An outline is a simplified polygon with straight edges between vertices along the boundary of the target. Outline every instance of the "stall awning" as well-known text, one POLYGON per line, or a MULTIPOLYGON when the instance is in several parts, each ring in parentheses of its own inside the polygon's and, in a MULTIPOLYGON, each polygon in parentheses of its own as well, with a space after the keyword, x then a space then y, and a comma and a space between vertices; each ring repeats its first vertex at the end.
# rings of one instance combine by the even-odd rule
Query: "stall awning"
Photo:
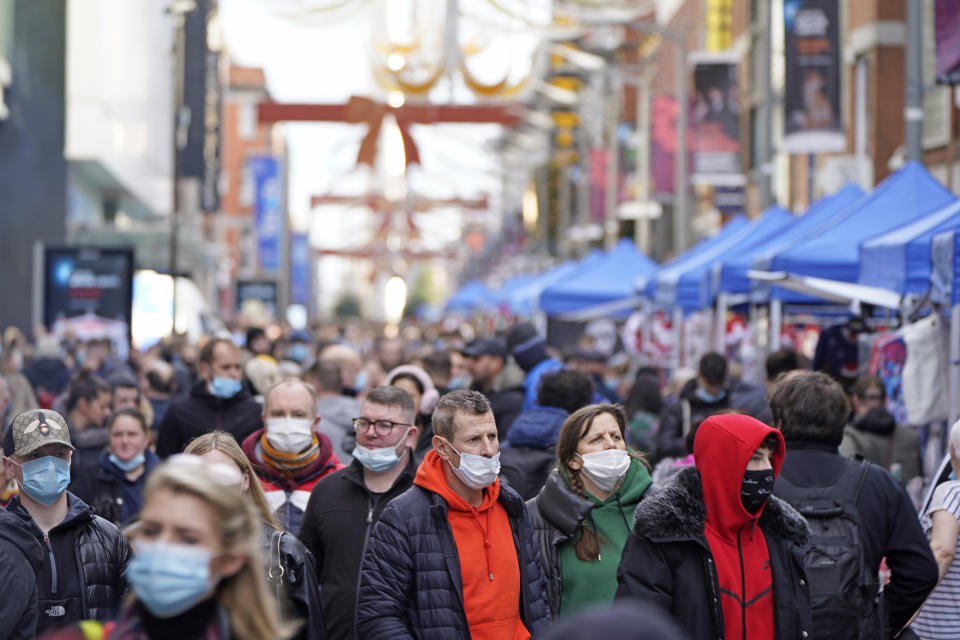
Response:
POLYGON ((750 270, 747 275, 752 279, 772 284, 786 289, 829 302, 847 305, 864 303, 888 309, 899 310, 901 301, 901 294, 883 288, 811 276, 807 276, 778 271, 774 272, 750 270))

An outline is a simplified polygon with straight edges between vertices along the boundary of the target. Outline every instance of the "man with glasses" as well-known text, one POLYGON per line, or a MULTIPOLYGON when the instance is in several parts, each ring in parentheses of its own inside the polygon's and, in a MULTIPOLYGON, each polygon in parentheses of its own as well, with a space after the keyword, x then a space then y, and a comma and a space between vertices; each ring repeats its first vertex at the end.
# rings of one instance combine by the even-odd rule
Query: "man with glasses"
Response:
POLYGON ((388 502, 411 487, 417 469, 412 454, 418 435, 413 398, 399 387, 386 386, 373 389, 366 397, 360 409, 360 415, 352 421, 357 440, 351 465, 324 478, 313 487, 298 535, 316 560, 327 635, 331 638, 355 638, 355 602, 361 562, 370 532, 388 502))

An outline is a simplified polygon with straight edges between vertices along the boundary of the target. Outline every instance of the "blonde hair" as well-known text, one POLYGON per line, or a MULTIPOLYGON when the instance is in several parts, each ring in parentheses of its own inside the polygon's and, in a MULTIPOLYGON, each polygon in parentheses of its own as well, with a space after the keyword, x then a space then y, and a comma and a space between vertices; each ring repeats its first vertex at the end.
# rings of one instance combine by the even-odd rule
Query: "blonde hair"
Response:
POLYGON ((276 531, 281 529, 272 514, 264 492, 261 486, 253 466, 232 434, 222 431, 212 431, 193 439, 185 448, 183 453, 201 456, 215 450, 220 452, 231 458, 241 472, 248 479, 248 490, 249 496, 264 523, 276 531))
POLYGON ((232 633, 240 640, 262 640, 266 638, 288 639, 293 633, 293 628, 282 622, 276 598, 271 594, 263 569, 261 546, 262 527, 252 504, 238 489, 227 486, 204 466, 191 466, 165 463, 152 472, 147 481, 144 493, 144 502, 149 501, 151 495, 160 490, 167 490, 177 494, 191 495, 205 502, 215 513, 224 552, 246 556, 246 562, 237 574, 222 579, 217 586, 215 596, 228 615, 232 633))

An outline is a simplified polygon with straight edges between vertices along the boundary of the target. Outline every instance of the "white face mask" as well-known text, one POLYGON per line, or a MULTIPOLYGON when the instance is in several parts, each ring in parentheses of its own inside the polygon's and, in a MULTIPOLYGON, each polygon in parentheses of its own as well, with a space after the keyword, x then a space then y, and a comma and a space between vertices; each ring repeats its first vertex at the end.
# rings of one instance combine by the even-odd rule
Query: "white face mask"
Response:
POLYGON ((599 490, 606 492, 612 492, 617 483, 624 477, 630 466, 631 460, 627 451, 619 449, 609 449, 585 454, 576 454, 583 462, 581 471, 599 490))
POLYGON ((306 418, 267 418, 266 423, 266 433, 268 442, 277 450, 288 453, 298 453, 306 448, 311 444, 313 437, 313 420, 306 418))
MULTIPOLYGON (((495 482, 500 472, 500 455, 499 451, 493 458, 457 452, 460 456, 460 467, 451 466, 452 470, 468 487, 478 490, 485 488, 495 482)), ((456 451, 450 443, 444 439, 451 448, 456 451)))

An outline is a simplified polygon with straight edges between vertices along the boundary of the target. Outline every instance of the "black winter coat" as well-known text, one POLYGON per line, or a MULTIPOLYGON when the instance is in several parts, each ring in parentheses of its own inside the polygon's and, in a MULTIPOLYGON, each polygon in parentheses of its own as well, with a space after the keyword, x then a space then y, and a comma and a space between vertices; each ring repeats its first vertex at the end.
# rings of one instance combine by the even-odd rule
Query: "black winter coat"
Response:
MULTIPOLYGON (((81 586, 80 593, 82 620, 108 621, 115 619, 121 611, 122 599, 129 589, 125 574, 127 565, 132 557, 131 547, 117 526, 94 514, 93 508, 68 492, 68 513, 63 522, 49 531, 49 537, 64 535, 73 537, 74 560, 79 571, 81 586)), ((30 515, 16 497, 7 507, 8 511, 23 520, 43 548, 44 533, 34 524, 30 515)), ((43 583, 38 585, 39 600, 52 599, 51 585, 43 583)), ((49 561, 45 555, 44 564, 49 561)))
POLYGON ((409 455, 407 465, 390 490, 383 494, 372 494, 364 484, 362 466, 355 459, 349 467, 335 472, 320 480, 312 490, 298 535, 313 556, 320 584, 327 635, 331 638, 350 639, 356 637, 355 626, 357 590, 362 559, 372 529, 390 500, 398 496, 411 487, 417 466, 409 455))
POLYGON ((561 545, 574 537, 594 505, 591 501, 580 497, 568 488, 558 472, 549 475, 541 493, 527 502, 527 507, 531 517, 540 553, 547 584, 547 594, 551 612, 555 615, 559 612, 562 598, 562 571, 558 549, 561 545))
POLYGON ((276 594, 288 616, 302 624, 292 640, 325 640, 326 636, 319 587, 312 554, 305 547, 300 540, 293 535, 264 526, 262 544, 268 578, 273 586, 281 591, 276 594))
POLYGON ((720 411, 730 407, 730 394, 728 390, 721 398, 713 402, 707 402, 699 398, 696 393, 698 387, 695 379, 688 382, 681 391, 677 400, 666 406, 661 413, 659 429, 656 438, 656 454, 658 458, 671 457, 682 457, 686 455, 685 437, 689 431, 695 429, 702 420, 720 411), (689 425, 686 434, 684 430, 684 404, 689 405, 689 425))
POLYGON ((43 563, 43 551, 25 523, 14 515, 0 509, 0 574, 6 583, 16 587, 5 591, 4 597, 0 599, 0 638, 11 640, 29 640, 35 637, 38 613, 38 575, 43 563))
POLYGON ((158 429, 156 453, 162 458, 181 452, 191 440, 210 431, 223 430, 233 434, 238 443, 242 443, 246 437, 263 426, 261 420, 262 406, 251 398, 246 388, 230 398, 225 400, 210 394, 206 387, 206 382, 201 381, 193 386, 189 396, 173 403, 168 409, 158 429))
MULTIPOLYGON (((650 493, 637 507, 633 532, 626 544, 618 571, 618 598, 636 598, 655 605, 667 612, 695 639, 724 639, 724 625, 717 573, 705 533, 706 509, 699 472, 694 466, 683 469, 663 488, 650 493)), ((802 546, 806 543, 809 533, 805 520, 788 504, 771 495, 757 523, 765 537, 770 558, 773 585, 775 637, 779 640, 807 640, 811 623, 809 595, 802 566, 802 546)))
POLYGON ((114 466, 108 460, 108 455, 106 451, 101 452, 100 460, 96 469, 79 476, 74 475, 69 490, 94 509, 96 514, 121 527, 138 516, 139 509, 131 501, 129 492, 137 492, 142 506, 142 491, 149 473, 160 464, 159 458, 148 449, 145 453, 145 472, 135 483, 130 483, 109 468, 114 466))
MULTIPOLYGON (((901 484, 887 471, 876 465, 870 465, 862 486, 856 506, 861 520, 866 564, 879 570, 881 560, 884 556, 892 577, 882 591, 883 607, 887 615, 888 634, 892 635, 902 628, 920 606, 937 583, 938 569, 910 498, 901 484)), ((840 456, 835 446, 823 443, 808 443, 787 441, 786 453, 781 471, 781 477, 801 486, 832 484, 840 474, 847 459, 840 456)))
MULTIPOLYGON (((390 502, 373 530, 363 561, 357 604, 357 634, 365 640, 425 639, 438 640, 465 639, 470 637, 464 606, 458 550, 448 520, 448 506, 441 496, 416 485, 390 502)), ((521 618, 533 637, 545 630, 551 622, 545 594, 546 586, 529 516, 521 499, 512 489, 501 484, 498 498, 508 515, 518 558, 521 577, 521 618)))

